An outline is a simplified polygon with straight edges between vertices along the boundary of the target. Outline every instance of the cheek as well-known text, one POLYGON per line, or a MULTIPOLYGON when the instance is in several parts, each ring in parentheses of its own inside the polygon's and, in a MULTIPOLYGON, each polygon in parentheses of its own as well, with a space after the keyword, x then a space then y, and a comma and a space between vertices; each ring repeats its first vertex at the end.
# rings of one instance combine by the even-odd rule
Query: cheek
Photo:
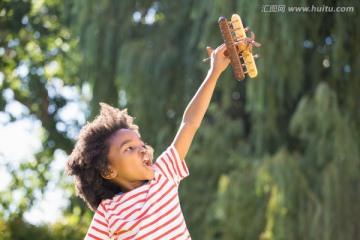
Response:
POLYGON ((114 154, 109 154, 108 157, 108 168, 111 169, 115 170, 119 169, 119 164, 120 166, 122 161, 120 161, 119 157, 114 154))
POLYGON ((126 169, 131 169, 132 163, 133 161, 128 157, 121 157, 117 156, 117 158, 112 158, 109 165, 110 165, 116 169, 118 171, 124 171, 126 169))

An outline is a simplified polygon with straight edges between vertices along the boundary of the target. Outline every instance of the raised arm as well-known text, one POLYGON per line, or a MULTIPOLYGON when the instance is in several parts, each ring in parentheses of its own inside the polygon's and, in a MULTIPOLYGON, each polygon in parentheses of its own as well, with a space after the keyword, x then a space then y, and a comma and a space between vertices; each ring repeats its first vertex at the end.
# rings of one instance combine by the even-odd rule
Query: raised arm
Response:
POLYGON ((223 44, 213 51, 211 55, 211 65, 206 77, 185 110, 182 120, 181 124, 173 142, 173 144, 179 153, 180 159, 184 159, 189 149, 193 139, 197 130, 200 126, 202 121, 210 102, 216 83, 221 73, 225 70, 228 65, 230 61, 227 57, 223 54, 226 49, 225 45, 223 44))

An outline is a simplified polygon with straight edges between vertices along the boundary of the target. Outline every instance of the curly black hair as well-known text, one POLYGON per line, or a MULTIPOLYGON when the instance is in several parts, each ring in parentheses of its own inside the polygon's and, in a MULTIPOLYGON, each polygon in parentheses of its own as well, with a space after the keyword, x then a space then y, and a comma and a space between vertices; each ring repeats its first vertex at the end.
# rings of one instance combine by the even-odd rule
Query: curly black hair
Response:
POLYGON ((95 212, 102 200, 111 198, 121 191, 121 187, 108 180, 103 178, 101 174, 107 174, 109 160, 107 156, 109 151, 111 137, 120 129, 128 129, 134 131, 139 134, 139 127, 133 123, 133 118, 127 114, 127 109, 121 110, 110 106, 104 103, 100 103, 100 114, 96 117, 94 121, 83 126, 79 133, 78 140, 68 160, 65 172, 67 174, 73 176, 75 185, 76 194, 82 198, 87 203, 91 210, 95 212))

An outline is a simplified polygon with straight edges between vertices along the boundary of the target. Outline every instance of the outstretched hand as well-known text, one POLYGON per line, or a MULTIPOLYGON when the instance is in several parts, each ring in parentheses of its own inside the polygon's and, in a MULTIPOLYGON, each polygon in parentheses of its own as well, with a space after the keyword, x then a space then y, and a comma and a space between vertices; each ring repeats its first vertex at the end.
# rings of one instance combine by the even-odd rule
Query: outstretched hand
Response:
POLYGON ((197 91, 185 110, 181 124, 179 129, 174 139, 173 144, 178 152, 181 159, 184 159, 189 149, 193 139, 197 130, 200 126, 209 104, 216 85, 218 79, 220 75, 226 68, 230 64, 230 59, 224 55, 226 48, 225 44, 222 44, 214 50, 209 47, 206 49, 211 57, 211 65, 209 70, 204 80, 197 91))
POLYGON ((211 56, 211 62, 210 71, 220 74, 221 73, 225 70, 230 62, 230 59, 226 56, 224 54, 226 48, 225 44, 223 44, 219 46, 214 50, 212 48, 208 47, 207 48, 208 55, 211 56))

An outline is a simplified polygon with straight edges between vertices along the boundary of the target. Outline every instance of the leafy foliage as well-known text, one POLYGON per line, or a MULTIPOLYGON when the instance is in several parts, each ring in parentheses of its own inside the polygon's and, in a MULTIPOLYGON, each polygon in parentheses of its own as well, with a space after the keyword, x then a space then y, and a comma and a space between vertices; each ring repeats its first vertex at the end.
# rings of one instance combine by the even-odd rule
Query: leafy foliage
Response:
POLYGON ((13 178, 6 192, 1 195, 2 212, 8 217, 15 216, 20 216, 31 207, 36 199, 35 195, 41 195, 50 177, 48 173, 52 162, 54 154, 57 149, 69 152, 73 145, 73 139, 79 125, 78 121, 65 121, 61 116, 66 107, 77 99, 70 99, 63 93, 72 88, 79 89, 75 85, 77 81, 74 64, 78 63, 78 56, 71 51, 77 43, 76 39, 72 38, 69 30, 64 23, 61 16, 62 8, 61 1, 48 1, 44 4, 37 1, 1 1, 0 6, 2 16, 0 22, 1 30, 0 34, 1 52, 1 73, 3 77, 0 83, 0 91, 3 97, 0 101, 1 109, 7 117, 3 124, 27 118, 35 123, 40 120, 43 132, 41 136, 43 146, 35 156, 30 156, 18 165, 10 163, 6 166, 13 178), (14 206, 15 201, 13 193, 20 193, 21 199, 18 204, 14 206), (20 106, 20 114, 11 110, 13 105, 20 106))
MULTIPOLYGON (((0 90, 5 99, 0 99, 0 108, 9 114, 10 120, 15 121, 20 117, 11 115, 8 106, 14 102, 20 102, 26 109, 22 117, 30 117, 41 122, 44 133, 42 137, 43 147, 35 157, 36 161, 24 160, 19 169, 9 169, 13 174, 13 181, 0 198, 3 213, 0 227, 5 237, 14 236, 11 224, 28 225, 20 219, 22 215, 33 202, 36 190, 45 188, 49 177, 46 173, 52 161, 55 150, 71 151, 74 137, 84 120, 65 121, 61 114, 70 103, 80 104, 83 115, 91 120, 97 113, 98 102, 103 101, 129 110, 140 126, 143 138, 156 149, 156 155, 169 144, 175 133, 184 108, 205 76, 208 66, 200 61, 206 56, 205 46, 218 46, 222 41, 216 20, 221 16, 230 17, 232 13, 238 13, 257 35, 257 39, 263 46, 254 50, 263 56, 256 62, 260 73, 257 78, 236 82, 230 68, 221 76, 212 103, 187 158, 191 174, 182 184, 180 191, 183 211, 192 237, 197 239, 356 239, 360 237, 358 225, 360 192, 357 183, 360 177, 360 103, 356 94, 360 93, 358 43, 359 3, 344 1, 305 1, 290 3, 278 0, 277 5, 294 6, 352 6, 355 11, 346 13, 262 12, 265 3, 227 0, 195 1, 101 1, 89 0, 69 1, 47 0, 43 1, 1 1, 0 22, 1 68, 4 78, 0 83, 0 90), (17 189, 23 190, 23 200, 13 212, 8 211, 13 199, 12 193, 17 189), (66 98, 57 86, 72 88, 78 97, 66 98), (21 73, 20 69, 27 70, 27 74, 21 73)), ((81 238, 86 231, 92 214, 78 198, 72 197, 65 213, 67 222, 36 229, 52 239, 81 238)), ((25 231, 36 231, 31 227, 24 227, 25 231)))

